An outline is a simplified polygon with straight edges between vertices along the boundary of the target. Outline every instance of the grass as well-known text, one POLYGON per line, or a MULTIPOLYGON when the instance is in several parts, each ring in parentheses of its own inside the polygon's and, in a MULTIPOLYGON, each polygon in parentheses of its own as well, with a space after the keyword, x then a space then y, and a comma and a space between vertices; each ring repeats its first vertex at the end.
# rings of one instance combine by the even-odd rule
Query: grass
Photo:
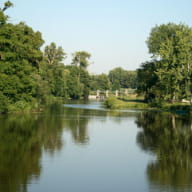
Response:
POLYGON ((147 109, 152 110, 150 109, 157 110, 168 111, 179 114, 192 114, 192 107, 190 104, 182 103, 165 103, 160 106, 151 106, 151 104, 148 104, 144 102, 144 98, 140 96, 141 97, 139 97, 135 95, 130 95, 130 96, 115 98, 117 97, 111 97, 107 98, 104 102, 104 106, 107 108, 112 109, 147 109))
POLYGON ((104 105, 106 108, 113 109, 145 109, 149 107, 148 104, 144 103, 144 101, 143 100, 130 97, 126 97, 118 98, 114 97, 110 97, 108 98, 104 101, 104 105))

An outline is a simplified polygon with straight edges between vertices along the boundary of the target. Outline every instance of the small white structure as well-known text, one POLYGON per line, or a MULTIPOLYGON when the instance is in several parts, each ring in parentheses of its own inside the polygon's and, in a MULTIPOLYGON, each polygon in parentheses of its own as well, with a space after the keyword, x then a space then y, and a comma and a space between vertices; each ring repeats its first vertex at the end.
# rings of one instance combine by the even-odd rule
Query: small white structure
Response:
POLYGON ((89 94, 88 99, 92 100, 96 100, 97 98, 97 96, 95 95, 90 95, 89 94))
POLYGON ((115 96, 118 97, 119 93, 119 91, 117 89, 115 92, 115 96))
POLYGON ((109 92, 110 91, 106 90, 106 97, 109 97, 109 92))

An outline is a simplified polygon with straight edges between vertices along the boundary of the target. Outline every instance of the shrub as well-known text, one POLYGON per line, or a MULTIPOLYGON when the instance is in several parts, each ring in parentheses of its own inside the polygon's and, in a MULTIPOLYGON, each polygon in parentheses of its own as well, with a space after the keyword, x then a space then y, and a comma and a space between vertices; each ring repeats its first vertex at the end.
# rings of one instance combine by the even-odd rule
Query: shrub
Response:
POLYGON ((8 107, 8 111, 9 113, 18 112, 27 112, 31 110, 32 106, 28 103, 24 101, 17 101, 17 102, 13 104, 9 104, 8 107))

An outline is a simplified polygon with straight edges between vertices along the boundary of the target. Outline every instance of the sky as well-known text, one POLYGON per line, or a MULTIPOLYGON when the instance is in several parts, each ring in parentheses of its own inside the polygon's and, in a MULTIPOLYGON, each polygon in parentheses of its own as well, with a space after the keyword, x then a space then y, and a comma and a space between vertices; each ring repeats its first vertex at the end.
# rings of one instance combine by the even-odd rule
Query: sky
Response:
MULTIPOLYGON (((71 60, 71 54, 77 51, 87 51, 92 55, 88 69, 90 73, 96 74, 107 73, 116 67, 121 67, 127 70, 136 70, 144 62, 150 59, 146 42, 152 28, 156 26, 156 25, 165 24, 169 22, 180 23, 192 26, 192 0, 11 0, 15 7, 9 9, 6 13, 10 16, 10 22, 17 23, 22 21, 31 27, 36 31, 40 31, 45 42, 44 46, 48 45, 52 42, 56 42, 57 46, 61 46, 68 55, 68 59, 66 59, 65 64, 70 64, 71 60)), ((0 0, 1 7, 5 1, 0 0)))

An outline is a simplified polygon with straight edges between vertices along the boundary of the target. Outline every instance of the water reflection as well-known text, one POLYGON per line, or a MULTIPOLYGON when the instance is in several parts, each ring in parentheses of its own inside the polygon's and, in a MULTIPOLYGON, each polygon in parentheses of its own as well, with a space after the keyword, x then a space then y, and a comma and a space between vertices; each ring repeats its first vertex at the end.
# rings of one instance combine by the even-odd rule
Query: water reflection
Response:
POLYGON ((62 131, 62 122, 58 119, 49 115, 33 115, 29 114, 27 115, 12 115, 5 117, 1 116, 0 123, 0 191, 8 191, 12 192, 19 191, 27 191, 27 185, 31 179, 38 179, 40 175, 41 170, 41 166, 40 162, 43 148, 51 153, 61 149, 62 145, 60 132, 62 131))
POLYGON ((87 130, 87 126, 88 118, 81 118, 81 116, 86 115, 84 110, 77 111, 77 110, 72 111, 69 109, 65 110, 59 105, 54 105, 46 110, 46 113, 40 114, 17 115, 1 116, 0 123, 0 191, 5 192, 27 191, 27 184, 30 183, 30 180, 35 178, 38 179, 40 175, 41 171, 41 166, 40 162, 43 149, 52 155, 57 151, 61 149, 63 144, 62 141, 62 132, 64 127, 69 130, 73 136, 75 143, 86 143, 88 140, 87 130), (66 119, 61 117, 62 115, 67 116, 68 113, 72 114, 72 119, 66 119))
POLYGON ((155 155, 156 160, 149 163, 147 167, 147 173, 150 184, 152 191, 156 190, 157 191, 185 191, 192 190, 192 132, 191 128, 192 122, 190 118, 168 114, 162 113, 158 113, 144 112, 138 116, 136 123, 141 129, 137 136, 137 142, 144 151, 149 152, 155 155))
POLYGON ((72 108, 65 108, 64 112, 63 114, 65 118, 66 116, 64 123, 64 129, 68 130, 71 134, 74 142, 78 144, 84 144, 88 143, 89 139, 87 128, 88 122, 90 118, 90 116, 88 116, 87 111, 82 109, 77 110, 72 108))
MULTIPOLYGON (((147 164, 146 171, 151 191, 181 191, 192 190, 192 133, 191 128, 192 122, 190 118, 163 113, 151 112, 115 111, 100 110, 98 106, 94 104, 96 110, 91 109, 89 105, 85 110, 80 104, 78 109, 59 105, 51 105, 45 112, 38 114, 18 115, 0 116, 0 192, 27 192, 28 186, 31 182, 40 182, 40 177, 42 174, 42 162, 43 154, 56 157, 57 152, 64 153, 63 148, 72 149, 66 145, 65 134, 69 133, 75 146, 81 145, 84 150, 84 158, 82 158, 81 164, 83 171, 79 171, 80 178, 83 174, 88 166, 94 172, 100 171, 95 177, 93 184, 96 185, 99 178, 107 179, 105 178, 113 179, 114 182, 104 183, 106 187, 115 186, 120 186, 126 190, 133 183, 136 187, 138 182, 142 181, 137 178, 144 172, 137 171, 134 176, 131 172, 132 182, 128 176, 130 172, 136 168, 133 167, 140 157, 140 151, 134 142, 137 133, 137 143, 142 150, 153 155, 155 160, 149 162, 148 159, 142 166, 144 171, 147 164), (96 128, 99 124, 103 129, 94 129, 98 135, 88 135, 93 123, 96 128), (140 128, 138 133, 134 123, 135 119, 138 127, 140 128), (118 130, 112 126, 116 125, 118 130), (103 166, 101 170, 97 168, 103 166), (104 151, 100 153, 102 148, 104 151), (94 139, 94 142, 89 142, 94 139), (93 149, 99 149, 94 151, 93 149)), ((68 170, 72 179, 78 173, 70 167, 71 160, 77 170, 82 170, 77 166, 79 160, 70 159, 66 156, 73 152, 65 153, 66 167, 64 167, 64 173, 68 170), (74 175, 70 172, 74 171, 74 175)), ((78 150, 76 157, 81 154, 78 150)), ((89 177, 91 172, 84 175, 89 177)), ((89 179, 86 176, 83 180, 89 179)), ((109 191, 117 191, 116 189, 112 190, 109 191)))

